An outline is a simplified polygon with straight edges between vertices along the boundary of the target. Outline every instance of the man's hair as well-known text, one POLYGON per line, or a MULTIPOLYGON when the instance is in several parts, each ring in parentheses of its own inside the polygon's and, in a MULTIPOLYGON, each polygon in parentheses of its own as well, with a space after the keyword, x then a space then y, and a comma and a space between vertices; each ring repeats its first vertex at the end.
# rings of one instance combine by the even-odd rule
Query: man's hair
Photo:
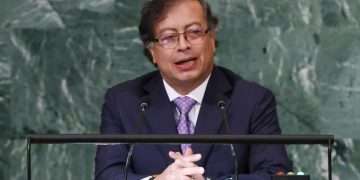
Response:
MULTIPOLYGON (((147 48, 151 42, 155 39, 154 28, 155 24, 162 20, 167 12, 171 8, 183 0, 150 0, 145 2, 142 9, 140 23, 138 28, 139 28, 140 37, 144 45, 144 53, 147 58, 152 62, 152 58, 151 54, 147 48)), ((208 3, 204 0, 196 0, 201 6, 205 15, 207 22, 208 28, 211 30, 215 30, 218 24, 218 18, 212 14, 211 8, 208 3)))

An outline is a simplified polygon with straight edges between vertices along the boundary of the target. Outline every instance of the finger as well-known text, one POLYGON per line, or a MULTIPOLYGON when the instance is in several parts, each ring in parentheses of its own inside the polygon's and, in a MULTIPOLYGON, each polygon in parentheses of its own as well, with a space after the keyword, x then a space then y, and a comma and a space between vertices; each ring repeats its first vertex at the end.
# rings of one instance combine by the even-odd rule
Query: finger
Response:
POLYGON ((195 164, 195 163, 187 161, 185 161, 182 159, 177 159, 174 161, 174 165, 178 168, 185 168, 196 167, 199 166, 195 164))
POLYGON ((175 153, 173 154, 174 153, 169 153, 170 158, 172 158, 174 160, 181 159, 185 161, 194 162, 196 162, 200 160, 202 156, 200 155, 202 154, 194 154, 187 156, 180 155, 175 153))
POLYGON ((191 154, 193 155, 183 156, 181 157, 183 160, 193 162, 199 161, 202 157, 201 154, 191 154))
POLYGON ((204 176, 199 174, 195 175, 192 175, 192 177, 191 175, 192 179, 199 180, 205 180, 204 176))
POLYGON ((170 157, 171 159, 175 160, 180 159, 184 161, 192 162, 196 162, 200 160, 201 158, 201 154, 195 154, 187 156, 184 156, 175 154, 171 154, 170 157))
POLYGON ((175 160, 176 159, 178 159, 182 157, 181 153, 177 152, 170 151, 169 153, 169 157, 175 160))
POLYGON ((179 175, 177 176, 176 176, 175 180, 193 180, 195 179, 191 176, 181 175, 182 176, 179 175))
POLYGON ((184 155, 187 156, 194 154, 193 153, 192 148, 188 147, 185 151, 184 155))
POLYGON ((171 151, 170 150, 168 154, 169 156, 169 157, 173 158, 175 153, 176 152, 171 151))
POLYGON ((180 179, 182 180, 193 180, 195 179, 191 176, 184 176, 184 177, 180 179))
POLYGON ((200 175, 204 174, 204 168, 202 167, 191 167, 187 168, 183 168, 179 170, 182 175, 191 176, 196 175, 200 175))

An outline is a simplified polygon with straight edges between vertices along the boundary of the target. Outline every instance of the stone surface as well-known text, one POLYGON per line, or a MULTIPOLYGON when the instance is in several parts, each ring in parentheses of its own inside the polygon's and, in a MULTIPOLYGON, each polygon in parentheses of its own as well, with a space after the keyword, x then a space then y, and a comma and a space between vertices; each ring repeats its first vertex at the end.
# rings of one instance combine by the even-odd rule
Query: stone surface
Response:
MULTIPOLYGON (((41 133, 57 134, 64 133, 96 133, 98 128, 101 103, 106 88, 155 69, 142 54, 142 47, 137 30, 140 9, 142 1, 120 0, 1 0, 0 5, 0 141, 0 179, 18 180, 26 177, 26 145, 25 138, 26 134, 41 133)), ((360 2, 355 0, 212 0, 209 1, 220 20, 217 37, 220 43, 217 51, 216 62, 233 70, 245 78, 255 81, 271 89, 277 97, 279 116, 284 133, 334 134, 337 138, 333 156, 334 168, 334 180, 360 180, 360 143, 359 139, 360 115, 359 107, 360 103, 360 2)), ((93 170, 94 145, 33 145, 33 179, 91 179, 93 170)), ((319 146, 296 146, 288 146, 296 169, 312 174, 312 179, 325 179, 327 172, 327 164, 326 148, 319 146)))

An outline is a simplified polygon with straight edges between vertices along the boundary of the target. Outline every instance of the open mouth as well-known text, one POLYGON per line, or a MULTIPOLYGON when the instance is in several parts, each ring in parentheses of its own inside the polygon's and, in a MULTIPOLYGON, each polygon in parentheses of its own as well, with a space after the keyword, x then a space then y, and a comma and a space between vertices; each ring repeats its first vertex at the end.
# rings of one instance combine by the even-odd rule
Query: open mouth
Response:
POLYGON ((188 58, 180 60, 176 62, 175 63, 176 67, 181 71, 187 71, 193 69, 195 67, 195 63, 197 58, 195 57, 190 57, 192 58, 188 58))
POLYGON ((180 65, 188 63, 188 62, 196 60, 196 58, 194 57, 185 59, 175 62, 176 65, 180 65))

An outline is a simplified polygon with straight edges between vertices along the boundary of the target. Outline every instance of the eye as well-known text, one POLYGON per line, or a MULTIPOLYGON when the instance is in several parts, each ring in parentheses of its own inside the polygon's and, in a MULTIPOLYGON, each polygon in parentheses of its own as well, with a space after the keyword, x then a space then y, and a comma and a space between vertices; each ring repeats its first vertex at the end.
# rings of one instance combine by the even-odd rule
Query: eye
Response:
POLYGON ((175 33, 171 33, 173 34, 169 34, 161 35, 159 39, 160 43, 164 44, 169 43, 171 43, 177 41, 177 34, 175 33))
POLYGON ((192 39, 200 37, 203 35, 203 30, 201 29, 191 29, 186 31, 188 37, 192 39))

